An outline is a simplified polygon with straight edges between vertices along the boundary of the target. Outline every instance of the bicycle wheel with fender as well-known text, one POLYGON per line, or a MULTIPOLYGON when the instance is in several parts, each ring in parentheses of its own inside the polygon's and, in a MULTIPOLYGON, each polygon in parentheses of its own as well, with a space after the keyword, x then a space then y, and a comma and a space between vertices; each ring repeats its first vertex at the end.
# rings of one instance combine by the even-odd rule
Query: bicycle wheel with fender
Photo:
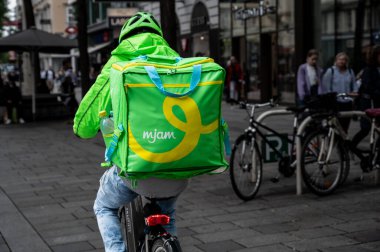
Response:
POLYGON ((233 189, 237 196, 243 200, 247 201, 253 199, 257 193, 259 189, 262 179, 262 163, 261 154, 258 147, 256 141, 252 141, 252 138, 244 134, 244 135, 239 136, 235 142, 232 152, 230 160, 230 177, 233 189))
POLYGON ((331 194, 342 182, 344 175, 344 171, 349 170, 349 158, 347 150, 344 146, 343 140, 335 134, 333 138, 328 136, 328 131, 323 130, 310 133, 305 139, 302 149, 301 160, 301 167, 302 175, 305 185, 314 193, 320 196, 331 194))
POLYGON ((182 250, 178 241, 175 237, 171 237, 168 239, 167 239, 163 237, 159 237, 153 241, 151 250, 149 251, 156 252, 182 252, 182 250))

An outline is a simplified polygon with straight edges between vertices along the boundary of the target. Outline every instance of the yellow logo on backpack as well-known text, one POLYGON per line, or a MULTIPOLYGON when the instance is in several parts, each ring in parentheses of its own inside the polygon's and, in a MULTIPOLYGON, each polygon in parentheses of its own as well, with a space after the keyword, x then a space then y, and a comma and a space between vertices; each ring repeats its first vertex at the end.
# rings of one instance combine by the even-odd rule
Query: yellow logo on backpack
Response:
POLYGON ((163 103, 163 110, 166 120, 174 127, 185 133, 185 134, 181 142, 174 148, 168 151, 160 153, 154 153, 143 148, 138 142, 131 131, 131 127, 128 125, 129 146, 131 150, 144 160, 156 163, 167 163, 179 160, 185 157, 194 150, 198 143, 201 134, 209 134, 217 129, 219 125, 218 119, 204 127, 199 110, 199 109, 195 101, 189 97, 179 98, 166 97, 163 103), (186 116, 186 122, 181 121, 173 112, 173 107, 177 106, 180 107, 186 116))

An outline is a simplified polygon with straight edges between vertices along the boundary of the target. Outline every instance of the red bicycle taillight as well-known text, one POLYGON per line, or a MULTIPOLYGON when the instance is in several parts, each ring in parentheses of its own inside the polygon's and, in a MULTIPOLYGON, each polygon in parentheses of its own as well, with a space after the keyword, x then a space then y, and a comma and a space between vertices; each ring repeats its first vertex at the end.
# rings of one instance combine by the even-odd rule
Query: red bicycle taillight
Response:
POLYGON ((170 217, 166 215, 151 215, 145 219, 147 227, 148 226, 166 225, 170 222, 170 217))

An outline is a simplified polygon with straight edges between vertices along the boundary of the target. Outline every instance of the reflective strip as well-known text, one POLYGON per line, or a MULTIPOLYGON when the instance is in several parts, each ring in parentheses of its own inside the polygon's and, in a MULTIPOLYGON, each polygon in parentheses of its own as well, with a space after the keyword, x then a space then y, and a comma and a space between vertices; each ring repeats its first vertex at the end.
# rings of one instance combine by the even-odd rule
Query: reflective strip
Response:
POLYGON ((170 66, 157 64, 153 64, 146 62, 147 63, 136 62, 130 63, 122 67, 116 64, 113 64, 112 67, 113 68, 120 71, 123 71, 131 67, 136 66, 153 66, 158 68, 173 69, 177 69, 189 67, 199 64, 207 63, 211 63, 215 61, 214 60, 210 58, 208 59, 207 59, 191 63, 180 66, 170 66))
MULTIPOLYGON (((123 85, 129 88, 140 88, 153 87, 157 87, 153 84, 146 83, 138 84, 127 83, 123 85)), ((166 88, 186 88, 190 87, 190 84, 164 84, 163 86, 166 88)), ((215 85, 219 85, 223 84, 223 81, 221 79, 220 81, 216 81, 202 82, 197 85, 200 86, 204 86, 215 85)))

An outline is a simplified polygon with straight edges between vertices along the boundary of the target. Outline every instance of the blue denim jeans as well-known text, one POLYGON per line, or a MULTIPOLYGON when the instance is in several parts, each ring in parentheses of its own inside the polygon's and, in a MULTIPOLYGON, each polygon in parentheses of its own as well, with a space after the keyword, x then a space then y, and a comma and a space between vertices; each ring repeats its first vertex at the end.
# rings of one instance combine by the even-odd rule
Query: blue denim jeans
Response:
MULTIPOLYGON (((118 175, 116 166, 114 166, 106 171, 100 179, 100 185, 94 205, 94 210, 97 220, 99 229, 102 237, 106 252, 127 252, 126 244, 124 244, 123 238, 118 215, 118 208, 134 200, 138 195, 126 186, 122 180, 118 175)), ((175 236, 176 234, 175 219, 175 205, 177 198, 171 198, 164 200, 157 200, 157 204, 161 207, 163 213, 169 215, 171 219, 170 223, 164 227, 169 233, 175 236)))

